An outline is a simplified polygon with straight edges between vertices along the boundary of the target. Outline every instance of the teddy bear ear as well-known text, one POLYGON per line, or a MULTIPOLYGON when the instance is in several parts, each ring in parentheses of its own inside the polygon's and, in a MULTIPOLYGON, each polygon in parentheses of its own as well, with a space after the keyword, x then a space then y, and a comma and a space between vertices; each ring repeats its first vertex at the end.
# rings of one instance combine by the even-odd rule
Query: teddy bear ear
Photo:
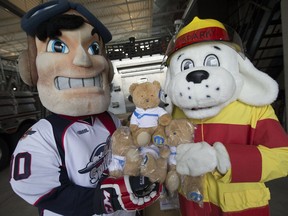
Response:
POLYGON ((173 108, 172 100, 169 96, 168 90, 170 86, 170 68, 168 67, 166 71, 166 76, 164 85, 165 99, 165 109, 168 113, 172 114, 173 108))
POLYGON ((154 82, 153 80, 153 85, 154 85, 160 89, 161 87, 160 82, 155 80, 154 82))
POLYGON ((187 128, 188 128, 192 131, 194 131, 195 126, 194 125, 191 121, 187 119, 186 124, 187 124, 187 128))
POLYGON ((170 131, 172 129, 170 129, 172 121, 170 124, 165 127, 164 132, 165 130, 165 134, 168 138, 170 135, 170 131))
POLYGON ((240 75, 241 73, 243 80, 243 86, 240 92, 238 99, 243 102, 247 104, 257 106, 261 106, 270 104, 277 98, 278 92, 278 85, 276 81, 272 79, 269 75, 255 68, 254 66, 248 58, 243 59, 240 55, 237 55, 238 59, 240 75))
POLYGON ((129 88, 129 93, 132 95, 133 92, 138 85, 137 83, 132 83, 129 88))

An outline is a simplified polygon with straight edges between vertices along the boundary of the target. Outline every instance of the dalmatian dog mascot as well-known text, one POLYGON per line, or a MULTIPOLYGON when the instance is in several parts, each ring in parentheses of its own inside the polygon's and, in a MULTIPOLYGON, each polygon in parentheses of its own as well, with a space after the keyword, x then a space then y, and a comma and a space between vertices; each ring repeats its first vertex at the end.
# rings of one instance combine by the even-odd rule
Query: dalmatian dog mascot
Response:
POLYGON ((175 37, 168 50, 167 67, 167 76, 165 87, 167 98, 171 103, 168 107, 174 118, 189 118, 196 126, 194 143, 182 144, 177 147, 176 164, 177 171, 182 175, 199 176, 204 175, 203 189, 204 203, 202 207, 182 195, 180 190, 179 197, 182 216, 206 216, 210 215, 217 216, 269 216, 269 205, 270 193, 263 183, 270 180, 286 176, 288 172, 288 137, 278 121, 271 104, 276 99, 278 92, 278 87, 275 81, 266 74, 256 69, 250 61, 243 54, 240 39, 227 27, 218 21, 211 19, 200 19, 196 16, 190 23, 181 29, 175 37))
POLYGON ((107 110, 110 103, 110 86, 113 76, 113 72, 111 64, 105 53, 105 46, 112 38, 111 33, 97 18, 82 5, 64 0, 53 0, 39 5, 27 12, 22 18, 21 25, 28 37, 28 49, 19 58, 19 64, 20 74, 24 82, 32 86, 37 86, 41 102, 52 114, 40 120, 28 130, 20 140, 13 154, 11 161, 11 185, 14 191, 25 200, 39 209, 39 215, 49 216, 64 215, 90 216, 95 215, 118 215, 131 216, 136 214, 136 210, 140 210, 151 204, 159 197, 162 186, 157 183, 151 183, 146 177, 138 176, 134 177, 126 176, 117 179, 109 177, 108 168, 110 157, 110 138, 115 129, 120 126, 120 120, 107 110))

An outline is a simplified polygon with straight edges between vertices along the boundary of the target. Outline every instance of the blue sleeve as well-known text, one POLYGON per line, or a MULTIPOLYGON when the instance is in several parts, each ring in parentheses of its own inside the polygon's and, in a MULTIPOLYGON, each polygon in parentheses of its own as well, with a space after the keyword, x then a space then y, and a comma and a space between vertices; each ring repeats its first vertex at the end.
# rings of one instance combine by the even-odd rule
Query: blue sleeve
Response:
POLYGON ((39 208, 40 212, 44 209, 63 215, 73 215, 77 216, 82 215, 91 215, 95 214, 95 208, 97 208, 96 203, 94 203, 94 198, 97 188, 88 188, 73 184, 69 179, 67 175, 66 169, 62 167, 60 173, 60 179, 61 185, 55 188, 49 193, 39 199, 34 205, 39 208))

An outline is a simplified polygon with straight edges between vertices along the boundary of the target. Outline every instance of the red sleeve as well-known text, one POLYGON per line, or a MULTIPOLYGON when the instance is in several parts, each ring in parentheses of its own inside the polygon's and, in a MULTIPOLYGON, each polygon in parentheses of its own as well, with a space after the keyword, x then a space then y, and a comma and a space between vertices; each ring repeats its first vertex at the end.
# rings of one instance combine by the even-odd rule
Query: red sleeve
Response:
POLYGON ((261 179, 262 167, 262 160, 261 155, 257 147, 252 145, 228 145, 230 146, 225 146, 227 150, 230 157, 231 166, 232 174, 231 182, 257 182, 261 179))
MULTIPOLYGON (((232 173, 231 182, 258 182, 261 180, 263 167, 262 166, 262 161, 263 159, 259 150, 257 146, 261 145, 271 149, 275 148, 284 147, 288 147, 288 137, 284 130, 278 121, 274 119, 266 119, 258 121, 256 129, 253 129, 255 134, 253 142, 253 145, 227 145, 225 146, 229 154, 231 163, 231 168, 232 173)), ((273 154, 272 149, 270 154, 273 154)))

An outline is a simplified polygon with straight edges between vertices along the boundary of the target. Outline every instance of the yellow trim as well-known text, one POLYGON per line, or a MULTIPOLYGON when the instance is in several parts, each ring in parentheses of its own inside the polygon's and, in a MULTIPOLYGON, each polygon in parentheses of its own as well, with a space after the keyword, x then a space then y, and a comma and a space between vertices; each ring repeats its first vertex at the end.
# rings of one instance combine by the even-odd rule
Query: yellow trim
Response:
POLYGON ((239 211, 250 208, 255 208, 268 205, 271 197, 270 198, 270 193, 268 188, 263 188, 259 189, 252 189, 228 193, 228 192, 224 194, 224 204, 222 207, 224 211, 239 211))
POLYGON ((288 169, 287 171, 288 163, 288 157, 287 159, 288 151, 288 147, 270 148, 260 145, 258 148, 261 154, 262 158, 262 171, 261 182, 264 182, 288 175, 288 169))
MULTIPOLYGON (((203 194, 204 202, 209 202, 215 205, 220 207, 224 212, 229 212, 240 211, 245 210, 251 208, 256 208, 268 205, 271 198, 269 189, 265 185, 264 183, 238 183, 228 184, 226 181, 225 183, 218 179, 219 176, 221 178, 218 172, 217 177, 211 173, 209 173, 204 176, 203 189, 203 194)), ((227 173, 223 178, 228 178, 232 175, 230 170, 228 175, 227 173)), ((180 188, 180 193, 184 194, 183 193, 180 188)))
MULTIPOLYGON (((208 202, 212 203, 217 206, 218 206, 225 212, 241 211, 250 208, 255 208, 264 206, 268 205, 270 198, 270 191, 266 187, 264 183, 236 183, 230 184, 225 181, 225 183, 218 179, 211 173, 205 174, 204 190, 203 194, 204 198, 204 202, 208 202)), ((223 178, 229 178, 231 172, 230 170, 228 175, 227 173, 223 178)), ((218 177, 222 178, 217 173, 218 177)))
MULTIPOLYGON (((205 119, 189 119, 193 122, 191 123, 197 124, 199 125, 203 123, 207 124, 212 123, 227 124, 231 124, 231 120, 233 119, 233 124, 244 125, 251 125, 252 128, 256 128, 257 121, 261 120, 262 119, 272 119, 277 120, 277 118, 272 107, 270 105, 259 107, 254 106, 250 106, 239 101, 235 101, 225 107, 220 113, 213 117, 205 119), (250 115, 246 114, 250 112, 250 115), (234 114, 237 113, 237 115, 234 114)), ((187 118, 182 110, 177 107, 175 107, 172 114, 174 118, 187 118)))
POLYGON ((226 30, 223 24, 220 22, 216 20, 212 19, 200 19, 196 16, 191 22, 180 30, 176 38, 177 38, 189 32, 204 28, 214 27, 218 27, 223 29, 226 30))

